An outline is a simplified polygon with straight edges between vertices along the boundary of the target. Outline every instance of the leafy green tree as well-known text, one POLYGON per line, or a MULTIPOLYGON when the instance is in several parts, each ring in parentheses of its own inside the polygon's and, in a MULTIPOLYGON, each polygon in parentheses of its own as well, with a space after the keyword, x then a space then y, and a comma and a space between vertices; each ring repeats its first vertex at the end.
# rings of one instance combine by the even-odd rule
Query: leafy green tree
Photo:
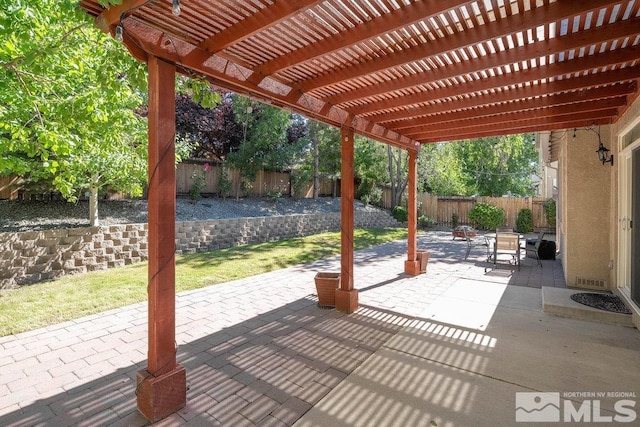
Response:
POLYGON ((245 183, 252 183, 256 178, 259 170, 270 170, 279 171, 289 169, 295 164, 299 150, 296 144, 289 144, 287 138, 287 131, 291 122, 291 114, 283 110, 256 102, 241 96, 233 95, 233 107, 236 120, 241 126, 243 134, 241 143, 236 150, 229 153, 228 158, 229 162, 240 171, 240 175, 245 183))
POLYGON ((535 192, 531 177, 536 171, 537 159, 533 134, 519 134, 506 136, 483 138, 451 143, 456 154, 461 163, 467 191, 484 196, 500 196, 510 193, 517 195, 531 195, 535 192))
POLYGON ((37 181, 50 182, 67 200, 74 201, 84 191, 90 191, 94 208, 91 223, 97 225, 97 194, 106 187, 134 195, 141 194, 146 178, 145 120, 133 112, 143 101, 145 74, 144 66, 134 61, 125 49, 106 35, 94 28, 88 16, 80 11, 75 0, 28 0, 14 1, 2 0, 0 11, 0 98, 3 102, 0 106, 0 174, 13 174, 37 181))
POLYGON ((357 135, 355 139, 354 160, 354 165, 356 178, 359 182, 356 192, 358 198, 364 202, 371 201, 375 203, 380 202, 381 195, 377 189, 382 184, 386 183, 388 174, 386 169, 387 165, 387 160, 384 145, 378 142, 357 135))
POLYGON ((340 129, 311 120, 308 120, 308 136, 310 148, 309 154, 305 159, 302 167, 312 171, 313 181, 313 197, 317 199, 320 186, 320 177, 323 176, 329 177, 334 183, 334 196, 336 193, 336 188, 335 184, 340 175, 341 157, 340 129))
POLYGON ((391 196, 392 206, 395 207, 401 205, 403 193, 406 189, 408 182, 408 153, 404 150, 387 145, 388 171, 388 175, 391 192, 391 196))
POLYGON ((427 144, 422 146, 418 159, 418 184, 421 191, 432 194, 444 196, 459 195, 469 195, 471 194, 467 187, 462 166, 462 161, 456 154, 453 148, 453 144, 441 143, 443 144, 427 144))

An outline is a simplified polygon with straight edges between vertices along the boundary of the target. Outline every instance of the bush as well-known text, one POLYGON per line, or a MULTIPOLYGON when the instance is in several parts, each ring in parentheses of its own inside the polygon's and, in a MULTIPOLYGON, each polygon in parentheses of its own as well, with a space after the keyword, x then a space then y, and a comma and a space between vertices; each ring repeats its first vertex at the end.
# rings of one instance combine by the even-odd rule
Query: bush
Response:
POLYGON ((454 230, 459 224, 459 217, 457 213, 453 213, 451 217, 451 225, 454 230))
POLYGON ((516 221, 516 231, 519 233, 528 233, 533 231, 533 226, 532 213, 531 209, 524 208, 519 211, 516 221))
POLYGON ((402 206, 397 206, 393 208, 392 212, 392 216, 399 222, 406 222, 408 219, 408 213, 406 208, 402 206))
POLYGON ((382 204, 382 200, 383 194, 382 189, 374 185, 363 181, 358 187, 356 193, 356 197, 365 205, 373 204, 379 206, 382 204))
POLYGON ((544 207, 545 219, 549 226, 555 228, 556 226, 556 203, 554 199, 550 198, 544 203, 544 207))
POLYGON ((427 228, 432 226, 435 225, 435 220, 425 215, 422 215, 418 217, 418 225, 421 227, 427 228))
POLYGON ((313 179, 313 171, 305 169, 299 169, 290 173, 290 180, 294 199, 304 198, 305 194, 305 190, 308 190, 313 179))
POLYGON ((220 175, 218 183, 218 191, 219 197, 226 198, 229 193, 231 192, 232 188, 232 182, 228 175, 224 165, 220 169, 220 175))
POLYGON ((383 193, 382 189, 378 187, 374 187, 369 194, 369 200, 371 204, 378 206, 382 206, 383 197, 383 193))
POLYGON ((497 228, 505 223, 506 219, 504 211, 497 207, 489 204, 481 203, 477 203, 470 211, 468 216, 469 220, 473 223, 476 228, 492 230, 497 228))

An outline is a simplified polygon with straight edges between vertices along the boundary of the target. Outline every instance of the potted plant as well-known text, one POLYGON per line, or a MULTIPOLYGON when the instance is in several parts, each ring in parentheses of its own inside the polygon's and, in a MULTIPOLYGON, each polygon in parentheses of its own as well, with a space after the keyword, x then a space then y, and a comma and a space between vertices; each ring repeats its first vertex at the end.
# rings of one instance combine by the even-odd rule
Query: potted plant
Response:
POLYGON ((422 273, 426 273, 426 270, 428 262, 430 255, 430 251, 417 251, 417 258, 420 263, 420 272, 422 273))
POLYGON ((318 272, 314 278, 315 282, 318 299, 318 305, 321 307, 335 307, 335 291, 340 285, 340 273, 330 272, 318 272))

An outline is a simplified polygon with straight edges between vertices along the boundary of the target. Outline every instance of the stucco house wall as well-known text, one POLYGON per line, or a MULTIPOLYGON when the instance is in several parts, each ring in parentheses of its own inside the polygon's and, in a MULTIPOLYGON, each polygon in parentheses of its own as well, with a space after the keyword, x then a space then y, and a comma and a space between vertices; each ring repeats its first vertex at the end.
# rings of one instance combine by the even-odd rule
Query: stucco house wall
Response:
MULTIPOLYGON (((596 152, 598 145, 598 126, 590 129, 588 125, 581 129, 571 129, 565 131, 559 146, 558 157, 558 171, 559 179, 557 239, 559 245, 566 283, 571 287, 592 289, 615 292, 622 297, 633 312, 633 322, 640 329, 640 308, 630 298, 619 291, 620 284, 617 277, 619 212, 618 199, 620 194, 618 165, 615 160, 613 167, 609 162, 604 165, 598 161, 596 152)), ((622 148, 621 136, 632 126, 636 125, 640 119, 640 98, 637 98, 617 123, 599 127, 602 142, 618 161, 618 154, 622 148)))
MULTIPOLYGON (((598 134, 591 130, 579 129, 575 132, 571 129, 566 131, 559 155, 559 161, 561 173, 560 221, 559 229, 563 268, 567 285, 582 288, 587 287, 607 289, 610 285, 609 269, 611 258, 610 242, 611 224, 611 168, 610 164, 602 165, 598 160, 596 152, 598 145, 598 134)), ((603 144, 609 146, 608 127, 600 129, 603 144)))

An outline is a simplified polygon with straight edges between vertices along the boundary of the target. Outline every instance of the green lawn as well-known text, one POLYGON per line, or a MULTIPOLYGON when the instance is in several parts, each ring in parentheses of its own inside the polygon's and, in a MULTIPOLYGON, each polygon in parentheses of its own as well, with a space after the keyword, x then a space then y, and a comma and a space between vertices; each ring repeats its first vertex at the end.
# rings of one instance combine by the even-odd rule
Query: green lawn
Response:
MULTIPOLYGON (((0 336, 22 332, 146 300, 147 263, 143 262, 125 267, 65 277, 56 280, 23 287, 19 289, 0 291, 0 336)), ((195 254, 176 256, 176 292, 198 288, 305 263, 336 254, 340 252, 340 233, 334 232, 281 241, 241 246, 195 254)), ((394 240, 405 239, 407 234, 405 229, 383 229, 355 230, 355 248, 359 249, 394 240)))

